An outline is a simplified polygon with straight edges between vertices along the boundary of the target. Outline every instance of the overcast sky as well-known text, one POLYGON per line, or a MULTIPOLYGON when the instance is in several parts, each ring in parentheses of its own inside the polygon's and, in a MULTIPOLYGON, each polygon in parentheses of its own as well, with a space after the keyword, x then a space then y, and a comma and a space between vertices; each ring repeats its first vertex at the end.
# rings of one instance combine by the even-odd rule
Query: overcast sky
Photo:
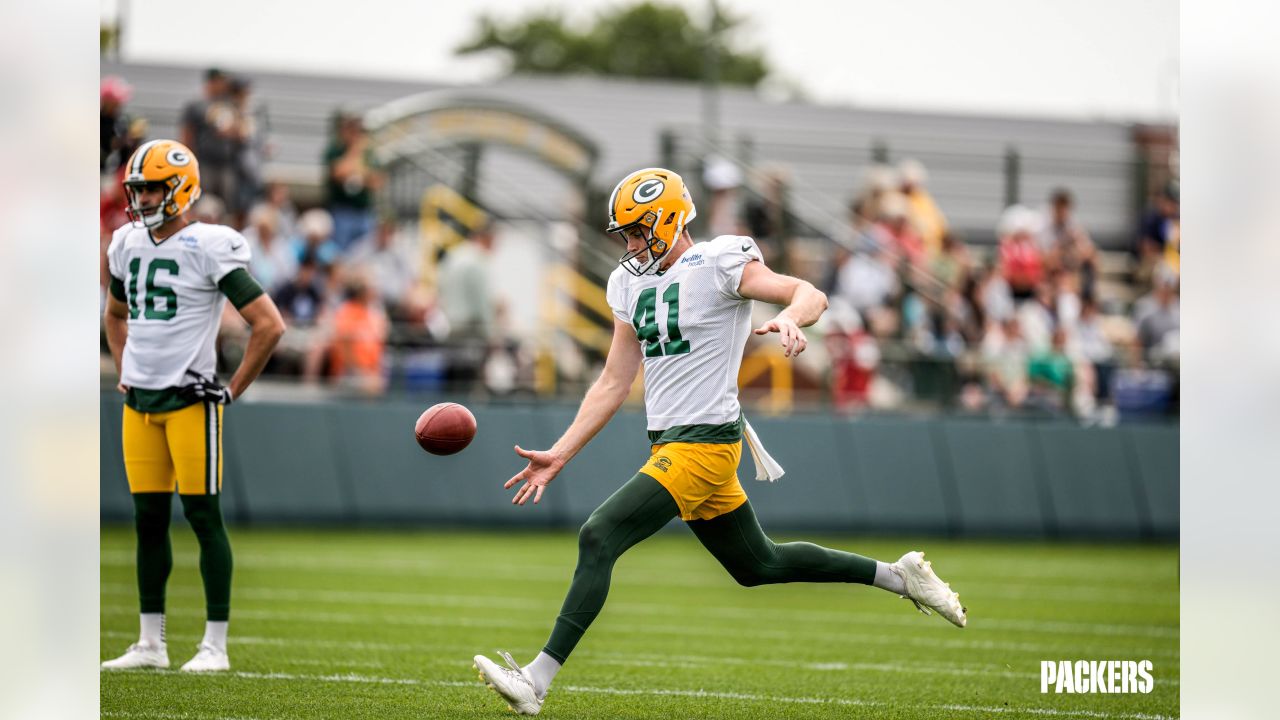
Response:
MULTIPOLYGON (((762 48, 782 81, 802 87, 814 101, 890 108, 1113 119, 1168 119, 1177 116, 1179 25, 1178 0, 880 0, 721 0, 721 5, 751 21, 737 36, 743 45, 762 48)), ((424 79, 475 83, 499 75, 502 67, 495 57, 455 58, 451 50, 473 33, 476 16, 486 10, 501 18, 517 17, 537 8, 573 5, 572 17, 583 18, 628 0, 223 0, 213 3, 177 3, 170 0, 101 0, 103 17, 112 19, 122 7, 126 18, 124 56, 126 60, 424 79)), ((666 0, 683 5, 700 18, 707 16, 708 0, 666 0)))

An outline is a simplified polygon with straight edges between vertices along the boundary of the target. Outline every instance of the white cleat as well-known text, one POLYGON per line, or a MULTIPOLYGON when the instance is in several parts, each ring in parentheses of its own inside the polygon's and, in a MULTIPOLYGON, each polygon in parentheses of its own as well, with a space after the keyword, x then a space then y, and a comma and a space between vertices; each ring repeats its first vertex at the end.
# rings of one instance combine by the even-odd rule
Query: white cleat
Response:
POLYGON ((140 641, 130 646, 124 655, 101 663, 101 669, 114 670, 145 668, 153 668, 168 669, 169 663, 166 646, 162 644, 153 644, 140 641))
POLYGON ((184 672, 218 672, 230 670, 229 657, 227 652, 206 643, 201 643, 198 647, 197 654, 180 668, 184 672))
POLYGON ((482 681, 507 702, 509 710, 520 715, 537 715, 541 710, 545 696, 538 697, 531 678, 519 666, 507 652, 498 651, 509 667, 502 667, 482 655, 476 655, 473 659, 473 668, 477 670, 482 681))
POLYGON ((905 554, 891 566, 898 570, 904 580, 907 592, 906 597, 911 600, 920 611, 927 615, 933 610, 958 627, 964 628, 967 623, 967 610, 962 605, 957 594, 933 572, 930 562, 924 560, 924 552, 913 551, 905 554))

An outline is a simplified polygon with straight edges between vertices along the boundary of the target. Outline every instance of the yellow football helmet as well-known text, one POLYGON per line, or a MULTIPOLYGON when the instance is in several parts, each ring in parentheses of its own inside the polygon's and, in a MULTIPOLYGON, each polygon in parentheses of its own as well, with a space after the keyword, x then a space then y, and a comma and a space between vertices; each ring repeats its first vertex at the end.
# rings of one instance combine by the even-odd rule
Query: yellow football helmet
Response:
POLYGON ((643 232, 646 248, 635 251, 627 251, 618 262, 635 276, 643 275, 655 269, 662 258, 679 239, 687 224, 696 217, 696 210, 686 185, 678 174, 664 168, 647 168, 630 173, 614 188, 609 201, 609 221, 607 232, 618 235, 625 244, 627 234, 636 229, 643 232), (643 262, 638 258, 647 253, 649 261, 643 262))
POLYGON ((198 163, 194 155, 184 144, 171 140, 161 139, 143 143, 128 160, 123 184, 127 203, 127 215, 132 222, 148 228, 154 228, 187 211, 201 195, 198 163), (164 195, 160 204, 143 206, 138 191, 150 187, 163 187, 164 195))

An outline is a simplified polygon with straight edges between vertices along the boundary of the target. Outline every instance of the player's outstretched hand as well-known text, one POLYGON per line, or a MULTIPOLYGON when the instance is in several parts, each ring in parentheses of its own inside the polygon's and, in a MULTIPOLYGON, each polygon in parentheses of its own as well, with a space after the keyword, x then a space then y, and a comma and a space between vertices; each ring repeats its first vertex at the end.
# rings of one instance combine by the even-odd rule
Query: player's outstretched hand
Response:
POLYGON ((517 445, 513 448, 517 454, 529 461, 526 468, 514 476, 504 484, 504 488, 508 489, 520 482, 525 482, 514 495, 512 503, 522 505, 531 497, 535 504, 539 503, 545 486, 551 482, 563 467, 564 461, 561 457, 548 451, 532 451, 523 449, 517 445))
POLYGON ((780 314, 773 319, 754 330, 754 334, 763 335, 774 332, 780 333, 780 342, 786 357, 798 356, 807 346, 807 340, 797 324, 784 314, 780 314))

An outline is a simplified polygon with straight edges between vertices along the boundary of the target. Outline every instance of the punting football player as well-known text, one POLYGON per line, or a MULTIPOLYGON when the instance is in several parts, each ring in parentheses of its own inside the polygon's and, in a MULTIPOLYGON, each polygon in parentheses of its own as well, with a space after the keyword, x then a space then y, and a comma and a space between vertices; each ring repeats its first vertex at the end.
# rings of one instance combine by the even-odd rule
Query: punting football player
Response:
POLYGON ((806 340, 800 329, 816 322, 827 307, 825 295, 803 280, 770 271, 751 237, 723 236, 695 246, 687 228, 695 216, 695 205, 679 174, 653 167, 631 173, 619 183, 610 196, 608 231, 625 241, 626 251, 607 284, 607 299, 615 317, 613 339, 602 375, 587 392, 574 422, 548 451, 515 450, 529 464, 505 484, 507 488, 519 485, 512 502, 539 501, 545 489, 567 463, 603 428, 623 402, 642 363, 651 456, 644 466, 591 514, 579 533, 579 559, 568 593, 543 651, 523 668, 504 652, 505 667, 479 654, 473 659, 482 679, 519 714, 538 714, 552 680, 605 604, 613 564, 628 549, 679 516, 736 581, 745 586, 793 582, 836 582, 872 585, 908 598, 927 615, 931 609, 961 628, 967 620, 957 594, 936 576, 921 552, 908 552, 892 564, 804 542, 774 543, 762 530, 736 474, 744 439, 756 463, 758 479, 775 479, 783 473, 744 418, 738 401, 737 378, 746 340, 750 334, 753 299, 785 307, 773 319, 753 330, 758 336, 777 332, 784 355, 792 358, 805 350, 806 340))
POLYGON ((172 565, 169 531, 171 498, 176 489, 198 542, 207 609, 206 631, 194 657, 180 668, 188 672, 228 670, 227 638, 233 558, 221 513, 223 407, 242 395, 262 370, 285 328, 276 306, 247 270, 251 252, 244 237, 230 227, 195 222, 188 213, 201 194, 198 161, 188 148, 173 140, 156 140, 141 145, 128 161, 124 183, 130 221, 116 230, 107 251, 110 289, 104 320, 109 345, 125 397, 122 432, 124 462, 135 509, 137 579, 140 598, 140 637, 121 657, 102 663, 108 669, 169 666, 165 637, 165 589, 172 565), (215 341, 226 298, 252 327, 245 355, 226 387, 215 378, 215 341))

